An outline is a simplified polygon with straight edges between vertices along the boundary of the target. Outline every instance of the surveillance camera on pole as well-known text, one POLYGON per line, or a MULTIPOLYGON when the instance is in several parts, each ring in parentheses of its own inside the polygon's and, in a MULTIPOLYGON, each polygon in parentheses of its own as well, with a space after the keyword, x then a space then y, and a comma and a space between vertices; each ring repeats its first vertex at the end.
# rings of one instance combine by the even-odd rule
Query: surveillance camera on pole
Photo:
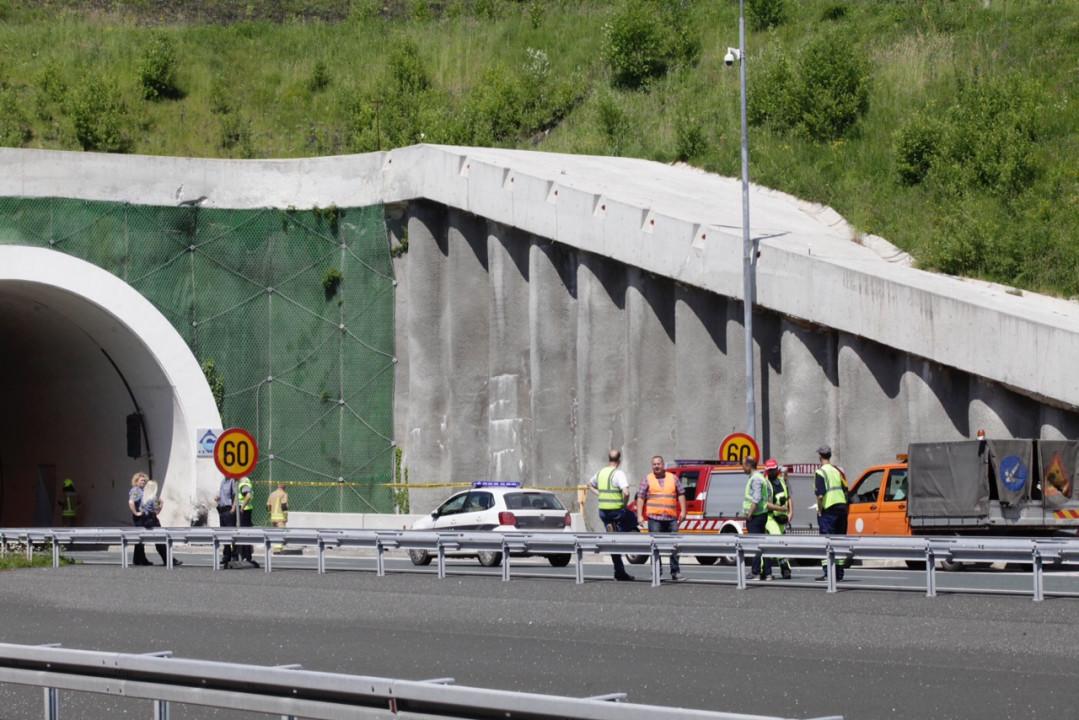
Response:
POLYGON ((724 57, 724 63, 729 67, 733 65, 736 61, 740 62, 742 58, 741 50, 737 48, 731 48, 729 47, 725 56, 724 57))

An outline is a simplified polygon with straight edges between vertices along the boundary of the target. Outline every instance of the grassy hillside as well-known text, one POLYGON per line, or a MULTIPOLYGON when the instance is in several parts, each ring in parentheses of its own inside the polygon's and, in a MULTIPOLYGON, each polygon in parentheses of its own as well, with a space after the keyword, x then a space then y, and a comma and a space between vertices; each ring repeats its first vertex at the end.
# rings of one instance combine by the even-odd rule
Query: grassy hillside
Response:
MULTIPOLYGON (((521 147, 563 152, 630 155, 692 164, 729 175, 739 173, 738 74, 721 61, 728 45, 737 45, 737 2, 729 0, 167 0, 0 0, 0 145, 197 156, 290 157, 364 151, 425 141, 521 147)), ((1079 292, 1079 3, 1073 0, 747 0, 751 131, 751 174, 754 181, 833 206, 863 231, 882 235, 912 253, 922 266, 1070 297, 1079 292)))

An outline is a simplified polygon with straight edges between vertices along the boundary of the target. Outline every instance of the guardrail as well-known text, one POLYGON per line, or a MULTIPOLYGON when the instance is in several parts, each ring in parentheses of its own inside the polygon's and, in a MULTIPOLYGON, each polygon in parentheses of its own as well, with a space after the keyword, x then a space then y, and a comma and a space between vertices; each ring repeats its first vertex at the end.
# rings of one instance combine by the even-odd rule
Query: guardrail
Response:
MULTIPOLYGON (((642 554, 651 557, 651 581, 654 588, 660 585, 660 558, 675 553, 703 557, 732 558, 736 566, 738 589, 746 588, 745 570, 747 559, 759 554, 767 557, 820 560, 827 571, 827 592, 837 591, 837 564, 857 559, 887 559, 924 562, 926 596, 937 596, 937 561, 966 562, 1000 562, 1031 565, 1033 599, 1040 602, 1045 596, 1043 569, 1046 563, 1079 563, 1079 538, 880 537, 728 534, 700 535, 617 533, 613 534, 556 532, 452 532, 200 527, 196 528, 44 528, 0 529, 0 548, 12 542, 24 544, 29 558, 34 545, 51 546, 54 568, 60 565, 60 546, 83 545, 121 546, 121 566, 128 567, 127 547, 135 543, 159 543, 167 546, 167 564, 171 569, 175 544, 213 546, 213 569, 219 569, 219 549, 228 544, 262 546, 265 572, 272 572, 274 545, 314 547, 317 553, 316 571, 326 573, 326 549, 332 547, 367 548, 375 552, 377 575, 386 575, 385 552, 399 550, 423 550, 435 554, 438 577, 446 577, 446 553, 489 551, 503 552, 502 580, 510 580, 513 554, 568 555, 575 559, 576 583, 584 583, 584 554, 642 554)), ((1053 593, 1064 596, 1075 593, 1053 593)))
MULTIPOLYGON (((112 695, 153 701, 153 720, 169 720, 170 702, 275 715, 286 720, 302 717, 312 720, 430 720, 510 718, 514 720, 653 720, 779 720, 775 717, 687 709, 628 703, 624 692, 581 698, 456 686, 453 677, 416 681, 303 670, 299 665, 260 666, 171 657, 171 652, 131 654, 68 649, 53 645, 31 646, 0 643, 0 682, 43 687, 45 720, 61 720, 61 690, 112 695)), ((818 720, 842 720, 841 715, 818 720)))

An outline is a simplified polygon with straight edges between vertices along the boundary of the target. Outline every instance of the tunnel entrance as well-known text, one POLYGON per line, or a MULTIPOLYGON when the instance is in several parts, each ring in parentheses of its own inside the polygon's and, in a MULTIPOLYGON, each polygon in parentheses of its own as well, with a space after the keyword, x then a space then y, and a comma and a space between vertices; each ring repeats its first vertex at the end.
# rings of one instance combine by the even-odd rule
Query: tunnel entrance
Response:
POLYGON ((124 281, 93 265, 55 251, 23 247, 0 247, 0 525, 8 527, 62 525, 63 481, 73 480, 79 503, 76 524, 82 526, 113 526, 131 523, 126 503, 132 474, 142 470, 158 481, 165 504, 161 517, 163 524, 187 524, 200 503, 204 505, 216 489, 210 461, 197 457, 196 435, 199 428, 219 427, 221 422, 208 385, 193 355, 165 317, 124 281))

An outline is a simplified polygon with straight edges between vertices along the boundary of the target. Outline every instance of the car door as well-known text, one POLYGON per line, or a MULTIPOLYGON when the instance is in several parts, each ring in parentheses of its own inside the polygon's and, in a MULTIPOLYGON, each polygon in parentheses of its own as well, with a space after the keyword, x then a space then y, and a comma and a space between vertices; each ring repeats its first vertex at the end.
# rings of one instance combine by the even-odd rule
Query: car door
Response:
POLYGON ((468 493, 462 510, 457 516, 455 529, 462 530, 488 530, 497 526, 497 522, 488 510, 494 506, 494 498, 492 492, 480 490, 473 490, 468 493))
POLYGON ((879 535, 880 493, 885 475, 884 469, 875 469, 866 473, 852 489, 849 496, 848 521, 848 534, 857 535, 879 535))
POLYGON ((908 470, 904 468, 891 468, 887 474, 887 478, 878 518, 878 535, 907 536, 911 534, 907 509, 908 487, 908 470))
POLYGON ((455 529, 465 506, 465 502, 469 493, 465 491, 452 496, 439 507, 436 511, 436 516, 434 520, 434 529, 455 529))

